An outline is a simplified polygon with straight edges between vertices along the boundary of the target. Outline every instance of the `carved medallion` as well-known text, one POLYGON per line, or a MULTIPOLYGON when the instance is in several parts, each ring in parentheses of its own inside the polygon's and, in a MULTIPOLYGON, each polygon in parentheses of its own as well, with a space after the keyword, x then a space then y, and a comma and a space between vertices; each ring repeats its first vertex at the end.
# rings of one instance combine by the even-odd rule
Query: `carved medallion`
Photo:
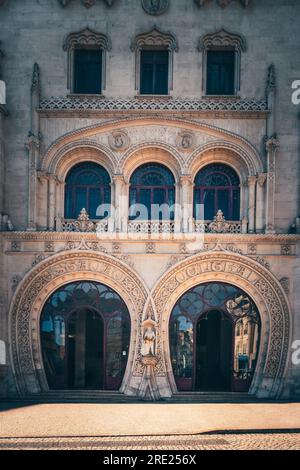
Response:
POLYGON ((142 4, 143 8, 146 12, 147 13, 151 15, 159 15, 163 13, 168 9, 169 5, 169 0, 142 0, 142 4))
POLYGON ((128 135, 123 131, 116 131, 109 135, 109 144, 113 151, 124 151, 128 148, 130 143, 128 135))
POLYGON ((195 141, 195 137, 193 133, 189 132, 180 132, 177 137, 176 142, 177 147, 182 151, 189 151, 192 149, 193 149, 195 141))

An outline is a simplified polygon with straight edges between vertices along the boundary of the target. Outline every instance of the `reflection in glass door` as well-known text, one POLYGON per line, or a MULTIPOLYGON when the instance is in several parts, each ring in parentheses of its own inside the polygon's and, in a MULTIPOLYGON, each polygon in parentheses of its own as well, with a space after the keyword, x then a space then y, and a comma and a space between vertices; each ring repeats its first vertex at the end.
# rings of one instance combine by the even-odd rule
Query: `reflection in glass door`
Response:
POLYGON ((199 285, 190 290, 180 298, 173 309, 170 319, 169 332, 171 361, 176 384, 179 391, 208 390, 222 390, 247 392, 250 388, 255 370, 258 355, 260 336, 260 318, 256 306, 246 293, 234 286, 224 283, 213 282, 199 285))
POLYGON ((55 292, 48 300, 43 309, 40 322, 40 333, 44 367, 50 389, 98 389, 119 390, 127 364, 130 339, 130 319, 128 310, 125 304, 118 294, 106 286, 95 282, 75 282, 64 286, 55 292))

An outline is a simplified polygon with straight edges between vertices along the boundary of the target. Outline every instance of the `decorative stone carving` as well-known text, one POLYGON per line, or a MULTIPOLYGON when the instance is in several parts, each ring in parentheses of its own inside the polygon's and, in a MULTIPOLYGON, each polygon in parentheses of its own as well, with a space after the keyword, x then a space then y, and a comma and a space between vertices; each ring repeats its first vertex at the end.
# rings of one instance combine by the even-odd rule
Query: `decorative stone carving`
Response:
MULTIPOLYGON (((217 0, 218 5, 224 8, 230 4, 232 0, 217 0)), ((207 3, 211 1, 212 0, 194 0, 196 4, 197 4, 199 8, 203 6, 207 3)), ((245 7, 246 7, 250 4, 251 0, 237 0, 245 7)))
POLYGON ((13 240, 11 243, 11 251, 14 252, 20 252, 21 250, 21 243, 22 242, 18 241, 13 240))
POLYGON ((204 100, 196 98, 177 99, 167 100, 159 98, 145 99, 139 98, 139 99, 106 99, 67 97, 60 97, 42 98, 40 105, 40 109, 45 112, 50 111, 68 110, 81 111, 97 110, 102 111, 151 111, 187 111, 195 111, 201 112, 205 111, 212 112, 224 111, 239 112, 249 112, 266 113, 268 109, 266 100, 257 100, 250 98, 230 100, 221 98, 211 99, 208 98, 204 100))
POLYGON ((157 28, 155 26, 152 30, 146 33, 140 34, 136 36, 131 45, 131 49, 133 52, 137 50, 141 50, 145 47, 164 47, 168 50, 178 52, 178 44, 177 40, 173 34, 169 33, 164 33, 157 28))
POLYGON ((242 36, 238 34, 228 32, 224 28, 218 32, 207 34, 201 37, 199 43, 198 47, 200 51, 206 50, 212 47, 230 47, 239 52, 245 52, 247 48, 246 39, 242 36))
MULTIPOLYGON (((250 299, 246 296, 242 294, 239 298, 231 299, 226 302, 226 306, 227 310, 232 316, 236 318, 250 317, 255 313, 252 311, 252 307, 250 299)), ((256 312, 255 315, 256 317, 256 312)))
POLYGON ((149 254, 155 254, 156 252, 156 247, 154 243, 147 243, 146 246, 146 253, 149 254))
MULTIPOLYGON (((89 8, 95 5, 96 1, 97 0, 81 0, 81 3, 87 8, 89 8)), ((67 6, 70 2, 70 0, 58 0, 60 4, 63 8, 67 6)), ((106 4, 107 6, 111 7, 115 1, 116 0, 103 0, 106 4)))
POLYGON ((289 295, 290 291, 290 279, 288 277, 284 277, 280 279, 280 283, 282 286, 286 294, 289 295))
POLYGON ((74 227, 75 231, 83 232, 87 232, 94 231, 95 227, 95 226, 94 222, 90 221, 89 216, 85 208, 83 208, 80 213, 77 220, 71 222, 72 226, 74 227))
POLYGON ((66 38, 63 45, 64 51, 71 50, 79 46, 96 46, 102 49, 107 50, 111 50, 111 42, 109 38, 105 35, 101 33, 92 30, 88 28, 83 29, 83 30, 69 34, 66 38))
MULTIPOLYGON (((14 366, 17 373, 16 378, 19 390, 23 392, 36 393, 41 390, 46 382, 46 378, 40 379, 44 372, 37 326, 42 308, 49 294, 70 281, 88 279, 104 283, 118 292, 127 305, 131 316, 132 330, 132 338, 129 354, 128 363, 121 391, 125 392, 131 387, 130 382, 131 374, 135 359, 134 345, 136 344, 136 332, 141 331, 142 313, 149 293, 140 278, 129 267, 112 257, 104 254, 84 251, 86 252, 67 253, 56 255, 41 263, 31 270, 19 287, 12 305, 10 329, 12 341, 11 343, 14 366)), ((142 377, 142 373, 137 376, 142 377)))
POLYGON ((54 252, 55 250, 54 242, 50 241, 46 241, 44 244, 44 251, 47 252, 54 252))
POLYGON ((160 15, 165 12, 168 8, 169 6, 169 0, 142 0, 142 6, 146 13, 147 13, 151 15, 160 15))
POLYGON ((252 244, 248 245, 248 254, 251 255, 256 255, 257 253, 257 248, 256 244, 252 244))
POLYGON ((118 130, 109 135, 108 139, 110 147, 115 151, 119 152, 124 151, 129 147, 130 143, 129 137, 125 131, 122 131, 118 130))
POLYGON ((156 332, 157 324, 153 319, 149 317, 142 323, 143 333, 143 340, 141 354, 143 357, 148 356, 155 356, 156 354, 156 332))
POLYGON ((177 137, 176 142, 177 147, 182 151, 191 151, 193 148, 195 144, 195 137, 193 133, 184 131, 182 132, 180 132, 177 137))
POLYGON ((11 281, 11 288, 14 293, 15 291, 22 279, 22 276, 18 274, 16 274, 12 276, 11 281))
POLYGON ((84 238, 82 238, 80 242, 70 241, 67 242, 65 246, 64 250, 70 251, 71 250, 80 250, 78 251, 87 250, 98 251, 103 253, 107 253, 108 251, 105 247, 101 246, 97 241, 89 241, 84 238))
POLYGON ((283 244, 285 245, 281 245, 281 255, 285 256, 289 256, 292 255, 292 246, 290 245, 283 244))
POLYGON ((209 231, 213 233, 225 233, 229 231, 229 225, 226 221, 222 211, 220 210, 219 210, 214 218, 214 220, 213 222, 209 224, 209 231))
POLYGON ((34 267, 43 261, 48 257, 46 256, 45 255, 41 253, 42 254, 37 254, 34 259, 34 260, 31 265, 33 267, 34 267))
POLYGON ((257 306, 264 326, 264 336, 261 342, 261 348, 254 383, 263 390, 266 385, 271 397, 276 397, 284 376, 289 351, 290 315, 283 291, 279 283, 272 274, 259 264, 247 257, 236 254, 235 253, 217 252, 205 252, 188 258, 181 263, 175 266, 164 275, 151 293, 153 298, 157 314, 156 321, 162 324, 164 351, 168 374, 172 389, 176 391, 169 355, 168 325, 171 312, 178 298, 190 288, 199 284, 213 279, 222 282, 232 282, 248 293, 257 306))
POLYGON ((114 242, 112 246, 112 253, 115 254, 121 254, 122 252, 121 244, 119 243, 114 242))

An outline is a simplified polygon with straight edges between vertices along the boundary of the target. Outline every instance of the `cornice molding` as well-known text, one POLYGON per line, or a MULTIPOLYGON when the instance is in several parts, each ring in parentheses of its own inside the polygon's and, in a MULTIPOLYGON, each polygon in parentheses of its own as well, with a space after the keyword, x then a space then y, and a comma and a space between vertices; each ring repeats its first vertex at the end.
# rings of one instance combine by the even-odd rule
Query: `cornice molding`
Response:
MULTIPOLYGON (((270 243, 275 244, 281 243, 290 244, 295 244, 300 242, 300 235, 290 234, 234 234, 230 233, 226 234, 211 234, 205 234, 205 245, 210 244, 223 243, 227 244, 238 243, 259 243, 266 244, 270 243)), ((10 231, 8 232, 0 232, 0 236, 9 241, 13 240, 34 242, 47 240, 56 241, 64 241, 68 240, 77 241, 81 241, 83 237, 84 239, 94 241, 99 239, 96 233, 68 232, 38 231, 33 232, 23 231, 10 231)), ((178 243, 182 243, 186 239, 186 235, 182 233, 182 240, 178 237, 178 243)), ((133 244, 146 242, 141 237, 139 240, 135 240, 133 244)), ((158 240, 159 244, 169 243, 169 240, 158 240)), ((108 243, 111 243, 111 239, 107 239, 108 243)), ((124 239, 124 243, 128 243, 128 241, 124 239)), ((104 239, 100 242, 104 243, 104 239)), ((147 239, 146 234, 144 239, 147 239)), ((117 240, 121 243, 123 241, 117 240)))

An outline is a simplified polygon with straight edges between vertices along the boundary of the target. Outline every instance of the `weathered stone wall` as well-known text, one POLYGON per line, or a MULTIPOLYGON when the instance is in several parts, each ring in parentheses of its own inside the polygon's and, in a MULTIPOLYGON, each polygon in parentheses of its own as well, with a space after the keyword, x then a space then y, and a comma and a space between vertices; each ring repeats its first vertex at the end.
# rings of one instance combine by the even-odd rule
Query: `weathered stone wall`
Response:
MULTIPOLYGON (((112 42, 112 49, 107 55, 107 87, 103 94, 108 97, 131 97, 135 95, 134 85, 135 73, 134 54, 130 49, 131 42, 137 34, 148 31, 156 24, 161 30, 173 33, 178 40, 179 51, 174 53, 174 88, 171 94, 175 97, 200 97, 202 92, 202 55, 197 49, 198 40, 202 35, 222 29, 242 34, 247 41, 247 51, 242 53, 240 97, 264 98, 267 66, 274 62, 278 82, 276 104, 276 128, 280 142, 280 149, 277 155, 276 223, 279 230, 285 232, 293 222, 299 211, 298 178, 299 170, 297 106, 291 104, 291 85, 293 80, 299 79, 300 69, 298 22, 300 7, 299 1, 278 0, 275 7, 273 0, 253 1, 246 9, 238 2, 231 2, 224 10, 214 2, 208 2, 200 9, 193 0, 171 0, 169 10, 160 16, 152 16, 145 13, 139 1, 117 1, 109 8, 104 1, 97 1, 93 7, 87 9, 77 0, 71 1, 66 8, 62 8, 57 0, 19 2, 15 0, 7 0, 1 7, 1 29, 0 38, 5 56, 3 63, 3 77, 7 85, 7 101, 10 114, 5 123, 7 154, 6 179, 6 211, 10 213, 16 228, 26 228, 27 181, 28 159, 24 146, 30 126, 30 91, 33 62, 38 62, 41 70, 42 96, 65 96, 67 92, 67 54, 63 49, 63 42, 67 34, 88 27, 108 35, 112 42)), ((229 124, 232 130, 236 130, 236 121, 229 124)), ((262 145, 254 141, 260 152, 262 145)), ((49 143, 49 137, 45 135, 45 142, 49 143)))

